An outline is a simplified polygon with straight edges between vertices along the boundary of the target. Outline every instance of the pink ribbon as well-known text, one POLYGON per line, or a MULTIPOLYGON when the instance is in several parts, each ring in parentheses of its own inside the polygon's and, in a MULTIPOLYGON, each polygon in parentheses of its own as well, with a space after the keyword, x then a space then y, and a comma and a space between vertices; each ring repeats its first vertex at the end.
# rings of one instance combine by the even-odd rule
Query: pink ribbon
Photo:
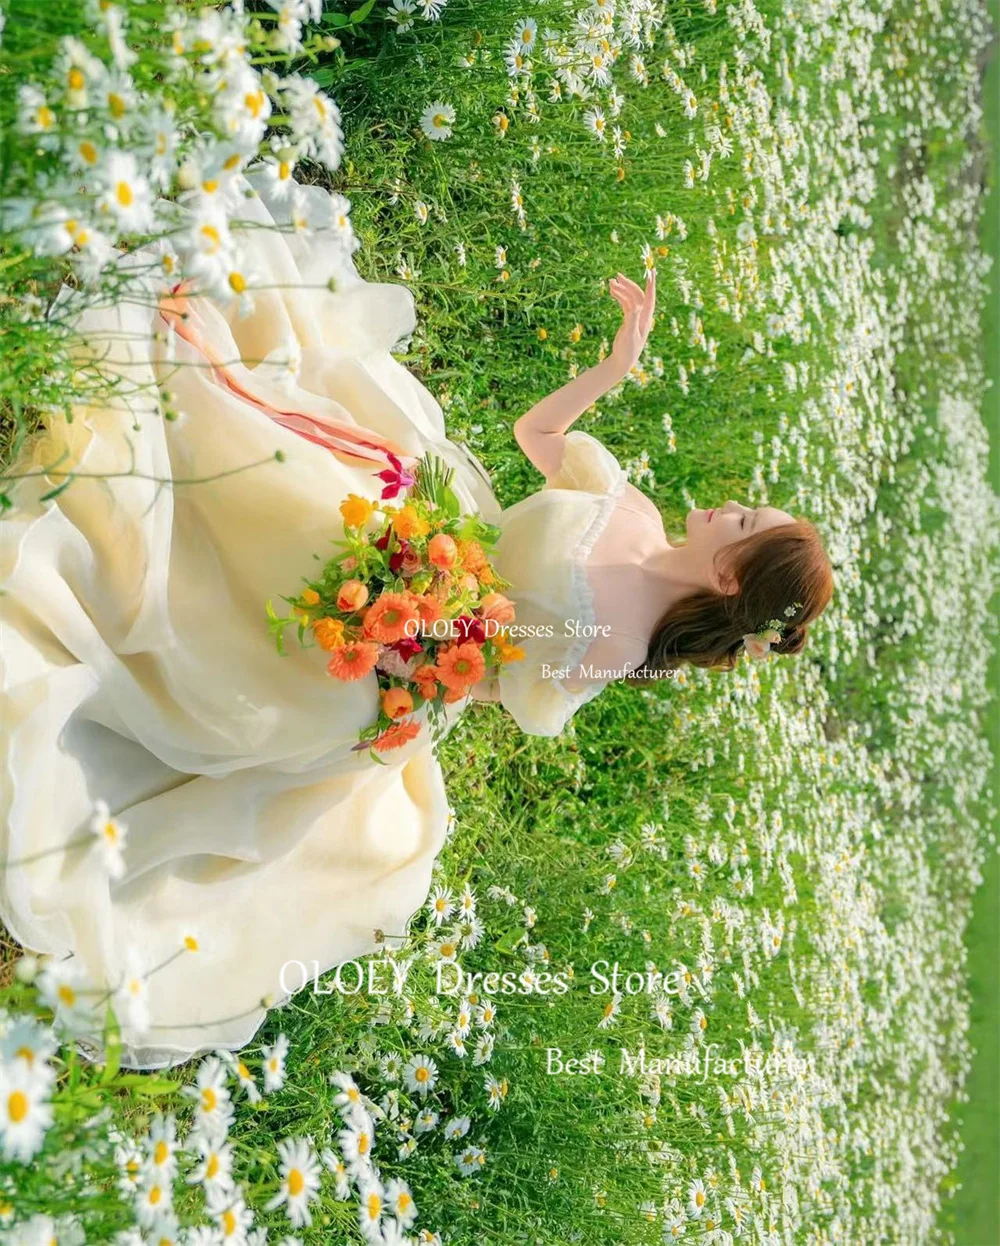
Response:
POLYGON ((159 300, 159 312, 164 321, 208 361, 215 381, 266 414, 277 423, 307 440, 325 448, 341 460, 353 465, 359 463, 375 464, 392 471, 399 467, 401 461, 415 465, 417 457, 405 454, 396 443, 374 435, 362 436, 354 427, 343 422, 293 409, 280 410, 252 393, 237 380, 195 326, 197 315, 193 300, 184 292, 185 282, 181 282, 159 300))

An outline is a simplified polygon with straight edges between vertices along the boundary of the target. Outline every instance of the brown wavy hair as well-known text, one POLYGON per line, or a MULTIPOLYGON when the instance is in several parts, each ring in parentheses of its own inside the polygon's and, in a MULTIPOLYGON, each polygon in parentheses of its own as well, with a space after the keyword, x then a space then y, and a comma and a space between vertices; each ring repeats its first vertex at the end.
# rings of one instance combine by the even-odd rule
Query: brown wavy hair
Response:
POLYGON ((728 594, 709 589, 697 590, 675 603, 661 617, 652 637, 644 665, 631 673, 629 682, 647 685, 659 678, 655 673, 686 663, 710 669, 732 670, 743 645, 742 635, 763 630, 773 617, 785 621, 785 609, 798 601, 801 605, 783 631, 781 641, 771 644, 771 652, 788 655, 799 653, 805 646, 809 624, 821 614, 833 596, 832 564, 812 523, 802 519, 771 528, 730 544, 717 552, 714 566, 724 581, 731 576, 738 588, 728 594))

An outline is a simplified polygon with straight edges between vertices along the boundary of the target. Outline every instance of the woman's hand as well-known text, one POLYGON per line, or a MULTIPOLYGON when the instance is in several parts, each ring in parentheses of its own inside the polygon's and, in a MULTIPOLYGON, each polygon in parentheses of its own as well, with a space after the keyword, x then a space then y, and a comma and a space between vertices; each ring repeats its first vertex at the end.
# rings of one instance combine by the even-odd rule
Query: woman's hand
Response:
POLYGON ((624 314, 624 320, 614 340, 611 356, 621 368, 624 376, 638 362, 652 326, 655 304, 655 269, 647 273, 647 284, 645 292, 635 283, 620 273, 609 281, 609 291, 622 307, 624 314))

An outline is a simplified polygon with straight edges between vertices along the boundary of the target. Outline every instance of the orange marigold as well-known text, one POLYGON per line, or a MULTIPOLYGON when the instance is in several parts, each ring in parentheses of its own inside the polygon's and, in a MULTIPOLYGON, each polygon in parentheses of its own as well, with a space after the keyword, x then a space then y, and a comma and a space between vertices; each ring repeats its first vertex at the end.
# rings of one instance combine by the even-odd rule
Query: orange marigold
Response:
POLYGON ((436 662, 439 672, 438 677, 441 683, 447 688, 454 691, 465 690, 482 678, 485 672, 485 662, 480 647, 470 640, 438 651, 436 662))
POLYGON ((409 636, 416 636, 419 624, 419 616, 408 593, 383 592, 365 614, 364 629, 366 634, 383 643, 390 644, 409 636))
POLYGON ((459 558, 465 570, 478 575, 487 566, 487 560, 485 552, 481 544, 473 539, 459 542, 459 558))
POLYGON ((327 617, 322 617, 313 622, 313 631, 319 645, 325 650, 331 651, 344 643, 345 627, 343 621, 327 617))
POLYGON ((371 746, 377 753, 386 752, 403 746, 419 734, 421 727, 420 723, 411 719, 406 721, 393 724, 380 734, 373 742, 371 746))
POLYGON ((365 676, 374 670, 379 654, 379 645, 366 641, 352 641, 333 650, 332 655, 327 665, 327 671, 332 677, 346 681, 353 681, 365 676))
POLYGON ((393 527, 398 537, 402 539, 425 536, 430 530, 430 524, 419 515, 414 506, 407 504, 393 517, 393 527))
POLYGON ((444 616, 440 599, 427 594, 411 594, 411 598, 420 620, 427 627, 444 616))
POLYGON ((504 640, 496 639, 494 645, 500 662, 505 664, 517 661, 523 660, 525 656, 525 650, 521 647, 510 643, 504 640))

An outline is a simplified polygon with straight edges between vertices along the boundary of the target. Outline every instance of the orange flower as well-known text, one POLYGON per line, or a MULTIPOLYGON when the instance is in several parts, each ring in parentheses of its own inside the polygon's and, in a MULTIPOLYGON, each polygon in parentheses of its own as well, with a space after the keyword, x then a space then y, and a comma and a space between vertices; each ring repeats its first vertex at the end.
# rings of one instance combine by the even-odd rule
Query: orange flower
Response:
POLYGON ((401 718, 413 710, 413 698, 405 688, 394 687, 382 692, 382 706, 386 715, 393 719, 401 718))
POLYGON ((377 644, 365 641, 352 641, 333 650, 332 655, 327 665, 327 671, 332 677, 345 681, 352 681, 362 678, 373 671, 379 655, 379 648, 377 644))
POLYGON ((301 600, 304 605, 309 606, 315 606, 320 600, 320 596, 313 588, 306 588, 301 595, 301 600))
POLYGON ((434 565, 443 569, 451 568, 456 562, 458 555, 458 549, 454 540, 446 534, 438 533, 429 541, 427 552, 429 561, 434 565))
POLYGON ((510 643, 504 638, 498 638, 494 643, 499 660, 505 664, 512 662, 523 660, 525 656, 525 650, 521 647, 510 643))
POLYGON ((374 507, 368 499, 352 493, 342 502, 339 509, 347 527, 360 527, 368 521, 374 511, 374 507))
POLYGON ((435 597, 428 595, 411 594, 411 598, 420 620, 424 625, 428 626, 444 616, 440 601, 435 597))
POLYGON ((492 567, 488 563, 482 570, 477 573, 480 583, 485 586, 491 585, 496 582, 496 577, 492 567))
POLYGON ((445 687, 454 691, 467 689, 482 678, 485 672, 485 662, 480 647, 473 642, 468 641, 440 650, 437 655, 436 663, 439 673, 438 678, 445 687))
POLYGON ((506 625, 514 622, 515 618, 514 604, 501 593, 488 593, 481 600, 481 617, 501 625, 506 625))
POLYGON ((418 688, 420 695, 426 700, 432 700, 436 696, 438 688, 437 682, 438 671, 434 663, 424 663, 416 668, 412 677, 418 688))
POLYGON ((393 519, 393 527, 399 539, 406 539, 425 536, 429 532, 430 527, 426 520, 420 517, 415 508, 410 504, 403 506, 393 519))
POLYGON ((459 578, 458 587, 461 591, 474 592, 478 590, 479 584, 476 576, 471 573, 466 573, 459 578))
POLYGON ((313 630, 317 641, 322 648, 329 651, 336 648, 344 643, 345 627, 343 621, 327 617, 323 617, 314 621, 313 630))
POLYGON ((460 688, 446 690, 442 699, 445 703, 450 704, 461 700, 468 695, 471 685, 467 685, 460 688))
POLYGON ((389 727, 376 738, 371 746, 377 753, 386 752, 403 746, 419 734, 421 728, 420 723, 412 720, 395 723, 389 727))
POLYGON ((409 636, 415 636, 418 628, 419 616, 408 594, 393 592, 383 592, 366 613, 364 626, 366 634, 383 643, 390 644, 409 636))
POLYGON ((487 565, 486 555, 481 544, 477 540, 459 541, 459 558, 465 570, 478 575, 487 565))
POLYGON ((368 599, 369 595, 367 585, 356 579, 351 579, 344 582, 339 591, 337 601, 338 608, 346 612, 353 612, 362 608, 368 599))

